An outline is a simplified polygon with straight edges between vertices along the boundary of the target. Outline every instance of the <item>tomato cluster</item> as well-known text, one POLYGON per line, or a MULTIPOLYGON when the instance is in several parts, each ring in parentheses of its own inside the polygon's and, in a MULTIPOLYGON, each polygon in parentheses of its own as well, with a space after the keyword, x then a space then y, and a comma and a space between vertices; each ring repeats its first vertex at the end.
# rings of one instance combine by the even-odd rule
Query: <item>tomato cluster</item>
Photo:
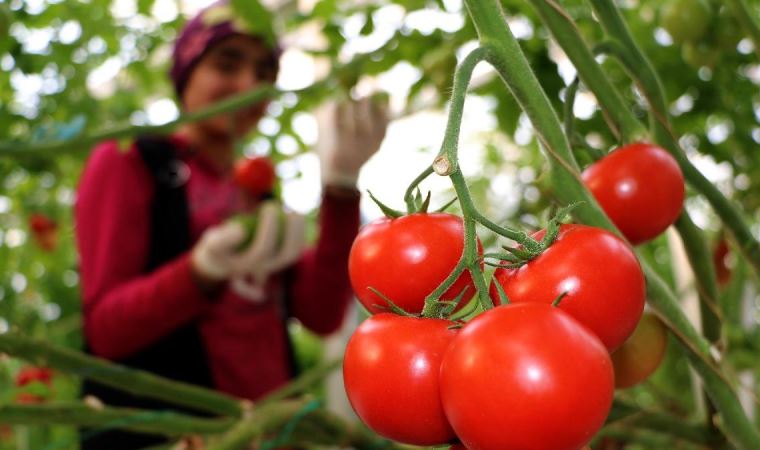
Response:
MULTIPOLYGON (((493 274, 488 295, 494 306, 466 321, 448 319, 453 308, 429 308, 430 296, 452 273, 464 254, 464 227, 462 218, 450 214, 417 212, 402 217, 377 219, 360 230, 349 256, 349 276, 357 298, 372 315, 356 329, 347 346, 344 361, 344 382, 349 401, 361 420, 380 435, 403 443, 422 446, 441 445, 475 450, 530 449, 581 450, 606 421, 616 388, 630 387, 646 379, 658 367, 666 352, 667 334, 664 326, 653 314, 644 315, 645 281, 641 266, 631 246, 655 238, 676 220, 683 205, 684 185, 680 167, 670 155, 655 145, 636 143, 618 149, 585 170, 582 179, 628 241, 605 229, 577 224, 559 225, 554 221, 508 254, 485 255, 503 260, 493 274)), ((462 305, 475 294, 472 276, 465 270, 439 299, 448 304, 459 297, 462 305)))

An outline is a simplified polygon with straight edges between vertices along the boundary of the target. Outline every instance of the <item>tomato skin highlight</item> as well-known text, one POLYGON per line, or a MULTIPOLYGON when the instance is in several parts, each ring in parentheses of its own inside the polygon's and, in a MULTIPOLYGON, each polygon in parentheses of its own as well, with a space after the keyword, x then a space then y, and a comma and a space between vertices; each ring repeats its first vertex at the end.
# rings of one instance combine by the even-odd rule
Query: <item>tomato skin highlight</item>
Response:
MULTIPOLYGON (((422 312, 425 297, 434 291, 452 271, 461 257, 464 247, 464 225, 461 217, 445 213, 416 213, 394 219, 382 218, 365 225, 360 231, 352 246, 349 257, 349 275, 354 292, 363 306, 371 313, 388 312, 388 303, 369 289, 374 288, 407 312, 414 314, 422 312)), ((468 289, 457 308, 461 309, 476 292, 469 271, 464 271, 449 289, 441 296, 441 300, 453 300, 465 289, 468 289)), ((482 254, 482 246, 478 240, 479 254, 482 254)))
POLYGON ((667 330, 665 326, 654 314, 647 312, 642 317, 636 329, 629 339, 615 352, 611 356, 615 373, 615 382, 616 388, 622 389, 631 387, 641 383, 651 376, 657 369, 666 355, 667 347, 667 330))
POLYGON ((444 414, 439 392, 439 381, 440 367, 443 355, 458 331, 448 328, 453 324, 447 320, 405 317, 389 313, 381 313, 370 317, 359 326, 348 342, 345 353, 343 371, 345 388, 353 409, 365 424, 384 437, 407 444, 424 446, 445 444, 456 438, 444 414))
MULTIPOLYGON (((610 352, 619 347, 633 332, 643 312, 645 301, 645 279, 637 258, 630 246, 617 236, 604 229, 579 224, 561 225, 557 240, 543 253, 518 269, 499 268, 495 271, 489 294, 496 305, 500 300, 495 283, 500 283, 510 301, 514 303, 533 302, 552 304, 561 294, 566 294, 558 307, 567 312, 599 337, 610 352)), ((533 235, 539 240, 544 236, 545 229, 533 235)))
POLYGON ((464 446, 473 450, 577 450, 582 448, 604 424, 612 403, 614 392, 614 375, 609 355, 605 347, 593 334, 562 310, 548 305, 536 303, 523 303, 498 306, 480 315, 464 326, 447 351, 441 369, 441 396, 447 417, 464 446))
POLYGON ((655 238, 675 222, 683 207, 685 192, 684 177, 678 164, 672 156, 660 147, 644 143, 635 143, 617 149, 584 170, 581 176, 584 183, 614 224, 634 246, 655 238))

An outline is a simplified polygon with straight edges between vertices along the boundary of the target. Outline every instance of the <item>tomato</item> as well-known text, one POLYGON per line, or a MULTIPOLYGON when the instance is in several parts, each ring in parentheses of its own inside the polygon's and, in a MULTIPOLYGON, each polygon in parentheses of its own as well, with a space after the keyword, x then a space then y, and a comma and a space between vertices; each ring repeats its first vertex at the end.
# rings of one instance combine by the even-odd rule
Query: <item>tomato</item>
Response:
POLYGON ((57 247, 58 241, 57 222, 45 215, 40 213, 32 213, 29 218, 29 226, 34 240, 41 249, 47 252, 51 252, 57 247))
POLYGON ((344 382, 348 398, 354 410, 364 423, 379 434, 387 438, 412 445, 431 445, 444 444, 454 439, 454 434, 444 414, 439 395, 439 377, 441 361, 446 350, 456 334, 455 330, 449 329, 451 322, 443 320, 407 317, 388 313, 382 313, 370 317, 357 328, 347 344, 343 367, 344 382))
POLYGON ((676 44, 682 44, 686 42, 695 42, 705 35, 709 28, 712 17, 712 13, 709 3, 705 0, 670 0, 662 6, 660 14, 660 24, 668 33, 676 44))
POLYGON ((257 197, 264 196, 271 193, 274 187, 276 177, 274 163, 267 157, 260 156, 251 158, 244 158, 235 165, 234 176, 235 182, 242 188, 252 196, 257 197))
MULTIPOLYGON (((423 307, 425 297, 434 291, 452 271, 462 255, 464 246, 464 225, 461 217, 445 213, 418 213, 394 219, 382 218, 370 223, 361 229, 354 242, 349 257, 349 275, 354 292, 361 303, 373 314, 387 310, 387 302, 368 288, 374 288, 409 313, 420 313, 423 307)), ((475 292, 471 276, 466 270, 443 295, 441 300, 453 300, 465 289, 468 289, 457 309, 463 307, 475 292)))
POLYGON ((721 236, 718 240, 713 249, 713 262, 716 272, 717 281, 720 286, 725 286, 730 281, 732 273, 731 274, 731 269, 728 264, 728 260, 730 253, 730 251, 725 237, 721 236))
POLYGON ((656 237, 670 226, 677 218, 682 210, 685 191, 683 174, 674 158, 664 150, 654 145, 645 143, 635 143, 617 149, 584 170, 582 176, 583 181, 612 221, 629 241, 635 245, 656 237))
MULTIPOLYGON (((562 294, 566 294, 559 306, 597 335, 611 352, 620 346, 633 332, 643 312, 645 297, 645 280, 638 260, 629 245, 616 235, 604 229, 582 225, 561 225, 557 240, 543 253, 518 269, 499 268, 495 271, 490 294, 495 303, 500 303, 498 292, 494 283, 499 282, 512 303, 533 302, 550 304, 562 294)), ((545 229, 534 235, 538 240, 543 237, 545 229)))
MULTIPOLYGON (((50 388, 52 384, 52 370, 48 368, 42 368, 29 366, 21 369, 16 376, 16 387, 23 387, 35 383, 41 383, 50 388)), ((35 393, 27 392, 20 392, 16 397, 16 403, 29 404, 44 402, 45 398, 35 393)))
POLYGON ((615 384, 617 388, 627 388, 640 383, 649 377, 660 365, 666 353, 667 347, 667 331, 664 324, 652 313, 644 313, 636 329, 629 339, 616 351, 611 355, 615 374, 615 384))
POLYGON ((611 406, 614 393, 614 375, 609 355, 603 344, 586 328, 559 308, 537 303, 523 303, 499 306, 483 313, 465 325, 454 339, 444 357, 441 369, 441 397, 446 415, 460 440, 467 448, 481 450, 519 449, 524 450, 577 450, 584 446, 603 425, 611 406))

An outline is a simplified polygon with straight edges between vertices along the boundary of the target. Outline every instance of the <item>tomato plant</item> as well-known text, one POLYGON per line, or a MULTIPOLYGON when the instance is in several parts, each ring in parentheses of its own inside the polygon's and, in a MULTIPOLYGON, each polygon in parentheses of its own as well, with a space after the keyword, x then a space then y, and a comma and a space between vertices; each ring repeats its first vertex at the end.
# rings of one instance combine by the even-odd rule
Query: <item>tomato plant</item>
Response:
POLYGON ((467 448, 486 450, 521 449, 577 450, 587 443, 603 424, 611 407, 614 391, 614 376, 608 352, 598 338, 561 309, 544 304, 523 303, 499 306, 481 314, 463 327, 445 354, 441 368, 441 397, 446 414, 458 437, 467 448))
POLYGON ((667 331, 664 324, 652 313, 644 313, 635 331, 623 345, 611 355, 615 373, 615 384, 617 388, 627 388, 643 382, 659 367, 666 353, 667 347, 667 331))
MULTIPOLYGON (((461 217, 445 213, 418 213, 396 218, 381 218, 363 227, 354 242, 349 257, 348 266, 352 287, 357 297, 368 311, 375 313, 387 310, 388 303, 369 288, 376 290, 409 313, 420 313, 423 307, 425 297, 434 291, 452 271, 461 257, 464 246, 464 227, 461 217)), ((469 272, 464 272, 440 300, 453 300, 466 289, 468 290, 457 308, 461 308, 474 293, 473 283, 469 272)))
MULTIPOLYGON (((645 295, 644 277, 637 259, 630 247, 619 237, 601 228, 578 225, 562 225, 556 240, 544 253, 522 266, 514 269, 500 268, 495 271, 490 294, 495 303, 501 302, 495 283, 500 283, 510 301, 516 303, 528 302, 551 303, 564 294, 559 307, 567 312, 596 334, 611 352, 621 345, 634 330, 643 310, 645 295)), ((545 229, 534 235, 540 239, 544 235, 545 229)))
POLYGON ((257 157, 245 158, 236 163, 234 173, 234 177, 237 184, 247 192, 254 197, 260 197, 271 193, 274 187, 276 176, 274 164, 268 157, 258 156, 257 157))
POLYGON ((635 245, 649 240, 657 236, 675 221, 682 209, 685 192, 683 175, 675 159, 664 150, 654 145, 645 143, 634 143, 615 150, 583 171, 582 177, 584 182, 605 212, 628 240, 635 245))
POLYGON ((430 445, 443 444, 454 439, 453 431, 444 414, 439 393, 439 378, 441 359, 457 331, 450 329, 451 322, 444 320, 406 317, 388 313, 382 313, 370 317, 359 326, 348 342, 344 358, 344 383, 349 400, 354 410, 364 423, 381 435, 402 442, 415 445, 430 445))

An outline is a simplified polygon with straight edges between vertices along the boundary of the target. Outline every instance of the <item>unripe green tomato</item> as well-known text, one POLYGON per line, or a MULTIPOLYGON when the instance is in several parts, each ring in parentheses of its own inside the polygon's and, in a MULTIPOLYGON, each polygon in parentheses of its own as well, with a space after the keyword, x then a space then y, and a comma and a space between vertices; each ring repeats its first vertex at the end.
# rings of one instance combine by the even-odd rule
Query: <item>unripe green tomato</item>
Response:
POLYGON ((696 43, 686 42, 682 48, 682 57, 686 63, 695 68, 699 68, 703 67, 714 68, 720 61, 722 56, 720 49, 705 43, 696 43))
POLYGON ((660 14, 660 25, 669 33, 675 44, 680 44, 697 41, 705 35, 709 27, 712 17, 712 13, 709 3, 705 0, 669 0, 662 8, 660 14))

